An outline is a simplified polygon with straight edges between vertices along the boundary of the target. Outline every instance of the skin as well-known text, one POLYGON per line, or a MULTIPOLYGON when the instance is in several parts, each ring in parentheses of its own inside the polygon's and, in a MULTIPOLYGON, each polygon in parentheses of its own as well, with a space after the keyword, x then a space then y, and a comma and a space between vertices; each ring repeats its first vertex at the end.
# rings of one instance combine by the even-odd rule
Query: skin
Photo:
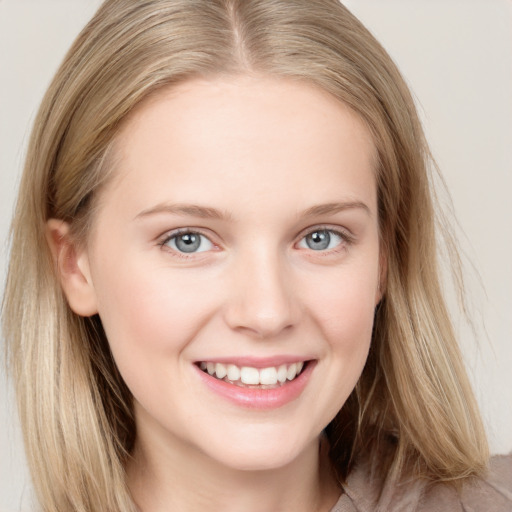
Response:
POLYGON ((345 105, 311 85, 291 80, 241 76, 188 82, 162 92, 137 107, 118 136, 115 176, 102 192, 86 247, 74 246, 67 224, 54 219, 48 222, 48 237, 61 270, 61 282, 73 310, 82 316, 99 313, 119 369, 133 395, 138 437, 133 460, 127 469, 132 493, 143 512, 170 510, 330 510, 340 493, 319 448, 321 431, 337 413, 357 383, 367 357, 384 263, 379 248, 374 144, 363 122, 345 105), (278 408, 259 410, 234 404, 205 387, 194 363, 219 358, 270 357, 285 355, 316 363, 301 396, 278 408), (204 233, 201 252, 182 254, 169 238, 177 228, 204 233), (316 230, 332 230, 330 248, 316 251, 307 245, 305 235, 316 230), (217 210, 223 218, 209 217, 195 210, 173 211, 168 205, 191 204, 217 210), (313 207, 343 203, 339 209, 313 207))

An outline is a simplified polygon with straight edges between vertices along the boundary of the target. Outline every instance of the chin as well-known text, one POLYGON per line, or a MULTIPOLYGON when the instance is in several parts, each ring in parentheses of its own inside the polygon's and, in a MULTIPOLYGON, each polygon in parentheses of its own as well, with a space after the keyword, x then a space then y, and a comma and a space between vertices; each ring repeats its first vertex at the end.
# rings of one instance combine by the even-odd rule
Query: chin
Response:
POLYGON ((240 471, 269 471, 281 469, 287 466, 303 456, 312 448, 316 451, 318 436, 306 440, 291 436, 287 432, 286 436, 279 435, 259 437, 243 436, 244 438, 228 436, 224 439, 232 439, 228 447, 224 440, 218 444, 210 444, 205 453, 211 458, 228 468, 240 471))

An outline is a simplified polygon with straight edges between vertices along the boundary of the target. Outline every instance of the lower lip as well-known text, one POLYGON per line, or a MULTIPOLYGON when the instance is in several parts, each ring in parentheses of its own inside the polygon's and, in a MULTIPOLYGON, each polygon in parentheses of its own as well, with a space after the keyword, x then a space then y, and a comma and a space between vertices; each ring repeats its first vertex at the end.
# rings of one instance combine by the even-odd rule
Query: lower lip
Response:
POLYGON ((316 361, 309 361, 300 375, 291 381, 287 381, 283 384, 275 388, 265 389, 253 387, 243 387, 228 383, 211 376, 196 366, 199 376, 210 390, 238 406, 255 409, 275 409, 283 406, 293 401, 298 398, 306 386, 308 382, 313 370, 316 365, 316 361))

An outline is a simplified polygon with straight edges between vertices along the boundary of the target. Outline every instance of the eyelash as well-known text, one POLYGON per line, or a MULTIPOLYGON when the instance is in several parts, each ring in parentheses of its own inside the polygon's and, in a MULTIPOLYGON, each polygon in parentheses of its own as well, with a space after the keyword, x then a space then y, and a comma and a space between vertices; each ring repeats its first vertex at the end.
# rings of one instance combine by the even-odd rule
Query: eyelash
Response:
MULTIPOLYGON (((309 249, 311 252, 316 253, 320 256, 325 256, 338 253, 346 249, 355 242, 354 236, 347 231, 326 226, 319 225, 307 230, 300 235, 299 242, 303 240, 308 236, 316 232, 320 232, 325 231, 338 237, 342 240, 334 249, 314 251, 313 249, 309 249)), ((216 244, 210 240, 209 236, 200 229, 192 228, 182 228, 166 234, 166 235, 158 244, 162 249, 166 250, 166 246, 170 241, 180 236, 190 234, 196 234, 204 237, 216 248, 216 244)), ((169 247, 167 247, 167 250, 177 257, 185 259, 189 259, 195 257, 202 252, 207 252, 209 251, 192 252, 187 254, 169 247)))
POLYGON ((166 250, 171 253, 176 257, 185 259, 189 259, 193 257, 197 257, 198 252, 192 253, 185 253, 166 246, 170 241, 181 236, 189 234, 196 234, 206 238, 215 247, 217 246, 210 240, 209 236, 200 229, 192 228, 182 228, 166 234, 166 236, 157 244, 164 250, 166 250))
POLYGON ((326 257, 335 254, 337 254, 351 246, 355 241, 354 236, 346 230, 319 225, 312 228, 301 234, 299 242, 306 239, 309 236, 317 232, 327 232, 340 238, 340 243, 335 248, 324 250, 320 250, 316 251, 312 249, 306 249, 317 256, 326 257))

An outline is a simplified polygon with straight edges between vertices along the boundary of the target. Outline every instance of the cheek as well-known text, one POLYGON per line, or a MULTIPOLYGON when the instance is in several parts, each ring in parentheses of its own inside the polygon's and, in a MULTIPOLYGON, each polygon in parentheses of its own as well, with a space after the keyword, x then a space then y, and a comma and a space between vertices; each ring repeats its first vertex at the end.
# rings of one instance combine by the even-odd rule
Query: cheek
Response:
POLYGON ((364 346, 369 344, 373 326, 374 313, 376 304, 376 294, 378 278, 377 272, 359 271, 357 269, 342 273, 325 283, 323 291, 317 290, 310 295, 310 300, 312 315, 333 349, 337 348, 351 350, 360 348, 364 351, 364 346))
POLYGON ((337 268, 329 280, 325 279, 322 287, 307 287, 312 291, 308 296, 308 308, 311 319, 314 323, 314 332, 319 333, 325 343, 321 354, 319 371, 324 392, 316 394, 315 399, 314 413, 318 416, 320 428, 324 428, 337 414, 357 384, 367 359, 371 341, 374 317, 378 272, 356 267, 337 268))
POLYGON ((322 294, 318 288, 310 296, 311 316, 326 343, 326 350, 329 356, 326 360, 329 364, 325 365, 322 371, 325 379, 332 384, 323 405, 329 413, 329 419, 337 413, 353 390, 362 372, 367 359, 372 337, 376 300, 376 291, 378 287, 378 273, 373 264, 339 269, 330 281, 325 282, 322 294))
POLYGON ((117 268, 115 272, 110 272, 103 277, 98 295, 98 310, 115 360, 124 378, 128 381, 137 374, 142 373, 144 368, 155 368, 166 356, 179 354, 207 321, 214 308, 210 298, 212 294, 205 293, 205 287, 200 285, 198 279, 170 279, 165 269, 142 272, 133 271, 134 266, 129 269, 117 268))

